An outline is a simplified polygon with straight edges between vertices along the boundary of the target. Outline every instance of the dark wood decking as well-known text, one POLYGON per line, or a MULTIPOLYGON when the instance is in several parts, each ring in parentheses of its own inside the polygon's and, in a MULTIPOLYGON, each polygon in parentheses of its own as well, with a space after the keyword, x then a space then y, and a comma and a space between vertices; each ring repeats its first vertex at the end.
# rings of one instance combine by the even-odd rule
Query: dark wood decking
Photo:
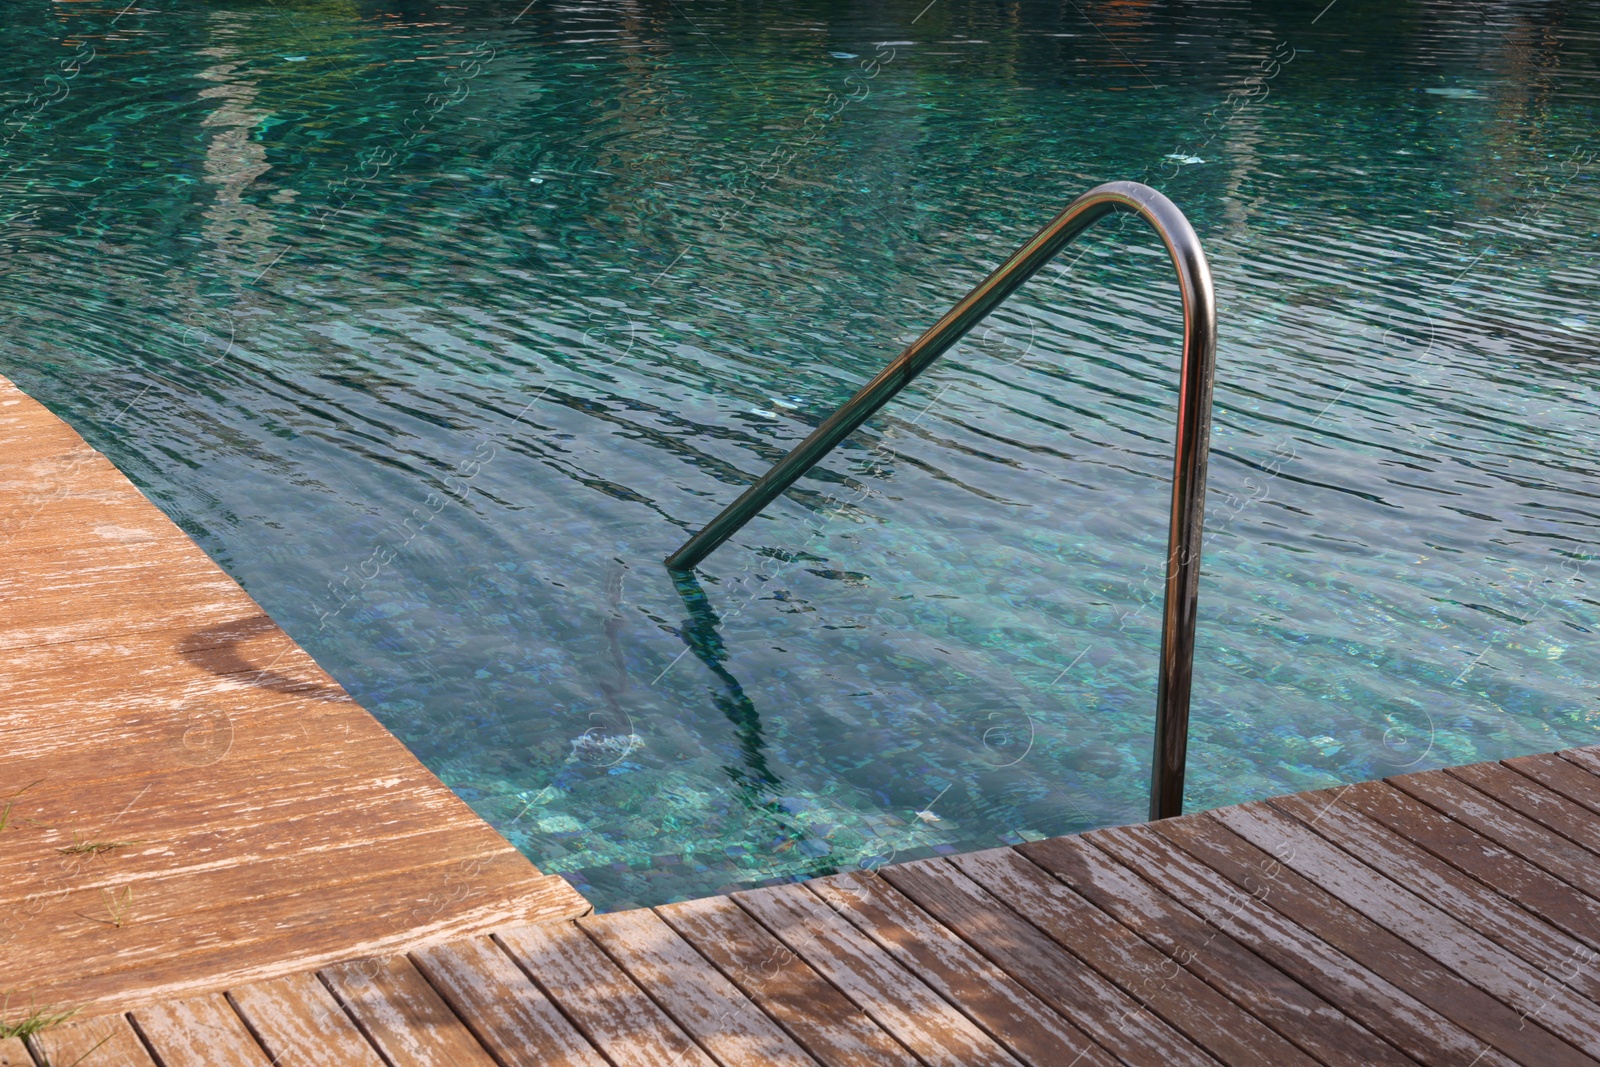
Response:
MULTIPOLYGON (((643 910, 514 927, 63 1026, 33 1040, 41 1063, 156 1067, 207 1065, 709 1067, 713 1065, 1164 1067, 1171 1065, 1458 1065, 1544 1067, 1600 1064, 1600 749, 1580 749, 1284 797, 1175 819, 643 910)), ((19 1060, 21 1048, 0 1044, 0 1063, 19 1060)))
MULTIPOLYGON (((0 378, 0 724, 0 1020, 49 1004, 107 1010, 379 951, 394 951, 511 922, 582 915, 588 906, 562 879, 541 874, 445 787, 266 617, 261 608, 98 453, 43 408, 0 378)), ((0 1041, 0 1065, 19 1050, 0 1041)))

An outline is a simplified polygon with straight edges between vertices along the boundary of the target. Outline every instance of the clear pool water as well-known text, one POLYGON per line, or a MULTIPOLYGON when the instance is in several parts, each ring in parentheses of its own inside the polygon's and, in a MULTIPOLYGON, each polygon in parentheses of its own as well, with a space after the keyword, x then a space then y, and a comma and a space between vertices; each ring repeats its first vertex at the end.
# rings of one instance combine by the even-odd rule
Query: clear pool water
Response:
POLYGON ((531 857, 607 909, 1137 819, 1145 806, 1179 317, 1174 283, 1152 236, 1134 224, 1097 233, 704 568, 698 585, 676 585, 658 562, 1068 199, 1103 179, 1143 179, 1181 204, 1208 245, 1221 307, 1220 371, 1189 794, 1197 808, 1372 776, 1600 741, 1596 401, 1600 396, 1600 6, 1551 2, 1396 2, 767 3, 352 0, 19 0, 0 11, 10 58, 0 73, 0 370, 61 413, 128 472, 420 758, 531 857))

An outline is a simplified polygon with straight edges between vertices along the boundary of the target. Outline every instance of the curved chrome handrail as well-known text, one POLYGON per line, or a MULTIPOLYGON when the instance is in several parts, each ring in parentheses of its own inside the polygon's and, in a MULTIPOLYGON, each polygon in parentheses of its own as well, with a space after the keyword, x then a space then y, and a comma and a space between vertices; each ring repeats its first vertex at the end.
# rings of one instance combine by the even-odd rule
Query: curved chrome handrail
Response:
POLYGON ((1147 221, 1161 237, 1177 271, 1184 311, 1184 335, 1164 602, 1150 812, 1151 820, 1181 814, 1195 633, 1216 337, 1215 303, 1210 270, 1195 232, 1180 210, 1158 191, 1136 182, 1112 182, 1096 187, 1076 199, 736 500, 665 561, 670 569, 684 571, 696 566, 878 410, 1050 260, 1098 220, 1118 210, 1133 213, 1147 221))

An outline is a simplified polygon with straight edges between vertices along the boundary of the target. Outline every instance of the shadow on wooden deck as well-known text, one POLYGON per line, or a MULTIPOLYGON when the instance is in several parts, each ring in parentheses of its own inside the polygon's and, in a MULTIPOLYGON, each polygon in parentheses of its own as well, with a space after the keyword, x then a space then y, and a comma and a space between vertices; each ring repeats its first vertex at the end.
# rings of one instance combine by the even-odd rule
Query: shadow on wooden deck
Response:
POLYGON ((396 951, 521 921, 582 915, 589 905, 561 879, 543 875, 441 783, 270 620, 254 601, 100 455, 46 410, 0 378, 0 654, 0 902, 0 998, 6 1018, 49 1003, 106 1011, 317 966, 360 953, 396 951))

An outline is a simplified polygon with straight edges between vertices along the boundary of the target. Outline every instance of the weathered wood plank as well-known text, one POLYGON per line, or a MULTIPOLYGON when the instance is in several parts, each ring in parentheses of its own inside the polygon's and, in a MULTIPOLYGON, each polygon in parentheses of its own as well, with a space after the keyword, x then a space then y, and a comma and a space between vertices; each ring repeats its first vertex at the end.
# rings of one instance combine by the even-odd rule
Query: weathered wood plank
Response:
POLYGON ((1081 1067, 1111 1067, 1116 1061, 1075 1026, 914 905, 888 882, 865 872, 813 880, 806 886, 945 999, 964 1013, 1026 1064, 1041 1067, 1075 1064, 1081 1067))
POLYGON ((1183 1035, 1016 914, 957 869, 941 860, 894 865, 881 870, 881 876, 1061 1015, 1070 1019, 1101 1045, 1137 1067, 1177 1064, 1216 1064, 1214 1059, 1183 1035))
POLYGON ((209 994, 184 1000, 164 1002, 139 1009, 131 1015, 136 1028, 164 1067, 270 1067, 270 1060, 221 994, 209 994))
POLYGON ((28 562, 6 554, 7 577, 0 583, 0 649, 61 643, 143 631, 198 630, 261 611, 208 560, 175 553, 176 558, 160 558, 153 552, 149 561, 130 561, 120 566, 91 566, 87 556, 28 562))
POLYGON ((1269 806, 1298 821, 1387 878, 1543 972, 1544 978, 1567 986, 1578 997, 1595 1004, 1595 1022, 1600 1025, 1600 977, 1585 965, 1598 958, 1592 949, 1508 901, 1506 897, 1480 884, 1410 841, 1341 803, 1329 805, 1327 793, 1274 798, 1269 806))
MULTIPOLYGON (((258 857, 235 854, 226 838, 219 840, 216 855, 157 874, 169 852, 165 842, 131 846, 106 856, 69 860, 52 854, 46 870, 56 885, 23 901, 31 923, 8 930, 10 936, 24 935, 55 958, 32 970, 36 984, 48 980, 52 961, 58 974, 68 978, 93 974, 72 942, 79 939, 91 957, 114 941, 117 955, 102 962, 110 968, 127 968, 143 961, 214 946, 237 950, 258 931, 280 936, 278 908, 293 916, 307 910, 297 894, 354 880, 386 857, 394 873, 416 873, 399 883, 375 926, 394 926, 397 915, 430 921, 454 911, 467 914, 488 904, 494 907, 493 924, 543 917, 520 907, 502 906, 515 897, 550 897, 549 917, 581 914, 588 906, 561 880, 538 875, 502 840, 495 855, 485 856, 470 836, 464 843, 452 827, 439 831, 317 849, 311 842, 296 856, 293 837, 276 829, 277 844, 259 854, 262 863, 235 862, 258 857), (94 918, 106 910, 103 893, 124 894, 132 888, 131 923, 113 934, 94 918), (229 913, 220 919, 202 912, 209 899, 225 901, 229 913), (417 858, 446 859, 427 882, 428 869, 416 866, 417 858), (150 865, 126 862, 150 854, 150 865), (173 922, 186 927, 173 935, 166 927, 173 922), (418 887, 432 892, 416 900, 418 887), (260 912, 239 907, 259 903, 260 912)), ((376 904, 350 897, 356 915, 376 904)), ((329 842, 337 839, 331 825, 329 842)))
POLYGON ((1216 929, 1231 936, 1418 1061, 1431 1067, 1472 1063, 1482 1067, 1508 1067, 1511 1062, 1470 1033, 1410 995, 1406 991, 1264 903, 1276 890, 1277 871, 1248 873, 1249 889, 1242 889, 1144 825, 1092 832, 1084 838, 1177 899, 1216 929))
POLYGON ((1588 746, 1574 749, 1564 750, 1555 754, 1592 774, 1600 775, 1600 746, 1588 746))
POLYGON ((393 1067, 496 1067, 493 1060, 406 956, 391 956, 335 965, 318 972, 367 1037, 393 1067))
POLYGON ((1440 772, 1428 772, 1389 779, 1387 783, 1416 800, 1436 809, 1592 898, 1600 899, 1600 866, 1592 854, 1560 835, 1458 779, 1440 772))
POLYGON ((1017 1061, 982 1030, 896 962, 819 899, 799 886, 789 885, 736 893, 733 899, 786 946, 834 984, 861 1009, 931 1067, 977 1067, 982 1064, 1015 1067, 1017 1061))
POLYGON ((275 1067, 384 1067, 382 1060, 333 996, 314 974, 304 973, 233 987, 226 996, 268 1055, 275 1067))
POLYGON ((825 979, 725 896, 657 907, 655 912, 779 1023, 816 1059, 830 1067, 916 1067, 916 1059, 825 979))
POLYGON ((491 939, 483 935, 413 951, 413 962, 482 1044, 505 1067, 605 1067, 605 1061, 544 994, 491 939))
POLYGON ((1350 787, 1339 792, 1339 803, 1385 826, 1447 862, 1571 936, 1594 947, 1600 947, 1600 901, 1577 891, 1541 868, 1425 804, 1384 783, 1371 782, 1350 787))
POLYGON ((1503 765, 1580 805, 1600 816, 1600 773, 1585 766, 1578 753, 1573 753, 1571 758, 1563 758, 1563 754, 1546 754, 1503 760, 1503 765))
MULTIPOLYGON (((303 901, 296 912, 295 894, 320 890, 334 893, 347 884, 371 881, 370 870, 403 874, 414 870, 437 876, 449 890, 464 894, 479 886, 521 888, 526 868, 505 850, 500 857, 480 857, 478 843, 451 833, 431 830, 409 836, 347 845, 301 855, 285 875, 264 864, 258 868, 233 865, 225 858, 200 867, 155 875, 124 875, 111 859, 82 859, 60 907, 41 909, 30 918, 30 938, 48 943, 63 953, 115 951, 115 966, 129 968, 168 955, 180 944, 190 951, 213 946, 238 946, 256 938, 281 936, 281 923, 305 912, 303 901), (120 929, 110 923, 106 892, 134 890, 120 929), (199 901, 223 900, 239 910, 218 914, 194 906, 199 901)), ((447 909, 449 898, 442 893, 436 900, 418 900, 408 894, 386 903, 419 928, 447 909)), ((347 928, 357 940, 373 932, 407 927, 386 916, 347 928)), ((491 900, 503 900, 502 893, 492 892, 491 900)))
MULTIPOLYGON (((88 457, 103 460, 99 453, 89 448, 79 435, 8 379, 0 377, 0 438, 19 461, 67 455, 77 458, 88 457)), ((28 486, 35 487, 41 484, 30 481, 28 486)))
MULTIPOLYGON (((480 874, 488 884, 511 878, 526 865, 520 856, 478 861, 383 871, 368 877, 253 901, 233 912, 211 909, 145 925, 138 916, 139 896, 132 898, 131 920, 113 934, 138 934, 137 941, 95 941, 92 931, 82 933, 80 965, 72 968, 70 958, 53 961, 58 981, 37 980, 30 988, 42 1002, 105 1006, 147 1003, 193 992, 259 980, 350 958, 351 954, 392 952, 542 917, 547 901, 534 885, 526 896, 489 895, 479 899, 458 900, 453 877, 468 885, 480 874), (383 905, 395 909, 388 915, 365 919, 383 905), (127 962, 130 943, 142 965, 127 962), (439 893, 432 903, 418 891, 439 893)), ((49 906, 71 912, 71 900, 49 906)), ((566 912, 566 897, 562 895, 556 913, 566 912)))
POLYGON ((211 876, 219 865, 261 868, 260 896, 271 896, 274 886, 321 874, 350 848, 386 842, 400 850, 402 839, 421 849, 430 833, 454 833, 461 821, 433 788, 400 784, 385 787, 385 779, 329 769, 327 788, 311 792, 304 782, 286 781, 271 772, 232 779, 240 792, 215 799, 206 811, 205 785, 172 781, 147 790, 132 786, 115 792, 91 790, 56 805, 49 796, 35 801, 32 789, 13 817, 49 820, 45 827, 25 825, 13 829, 17 839, 0 860, 0 877, 16 880, 0 893, 0 901, 21 899, 27 889, 67 876, 76 889, 92 891, 114 883, 211 876), (378 808, 370 823, 370 834, 358 843, 351 840, 345 811, 365 801, 378 808), (121 843, 115 849, 100 855, 64 856, 61 850, 96 841, 121 843), (279 820, 292 820, 298 832, 292 840, 282 832, 279 820))
POLYGON ((125 1015, 117 1014, 85 1019, 75 1019, 37 1034, 28 1040, 42 1067, 65 1067, 77 1063, 85 1067, 157 1067, 125 1015))
POLYGON ((1530 966, 1453 915, 1430 904, 1266 805, 1253 804, 1217 810, 1212 816, 1262 850, 1279 857, 1283 863, 1359 913, 1398 936, 1502 1002, 1593 1057, 1600 1052, 1600 1028, 1594 1027, 1593 1009, 1557 979, 1530 966))
POLYGON ((1146 942, 1011 849, 997 849, 953 857, 949 862, 1106 978, 1220 1060, 1241 1067, 1316 1067, 1311 1058, 1179 965, 1175 966, 1146 942))
POLYGON ((717 1061, 728 1067, 749 1063, 771 1064, 780 1067, 816 1067, 816 1062, 748 998, 651 911, 643 909, 586 918, 578 923, 637 984, 717 1061))
POLYGON ((0 1067, 35 1067, 35 1060, 29 1054, 22 1041, 15 1038, 0 1039, 0 1067))
POLYGON ((1600 857, 1600 821, 1589 809, 1561 794, 1497 764, 1480 764, 1448 769, 1445 773, 1465 782, 1509 808, 1561 835, 1588 851, 1590 860, 1600 857))
POLYGON ((1207 813, 1190 821, 1165 820, 1151 825, 1155 832, 1180 847, 1249 893, 1265 887, 1264 901, 1287 918, 1345 953, 1517 1062, 1530 1067, 1585 1064, 1592 1065, 1595 1061, 1474 985, 1457 976, 1422 951, 1349 906, 1278 859, 1243 839, 1207 813))
POLYGON ((1058 878, 1083 897, 1131 929, 1177 963, 1188 969, 1322 1063, 1356 1063, 1380 1067, 1404 1067, 1415 1062, 1301 983, 1160 890, 1084 838, 1071 836, 1020 846, 1017 851, 1058 878))
POLYGON ((617 1067, 656 1067, 668 1063, 680 1067, 714 1067, 714 1061, 572 922, 507 928, 493 935, 517 963, 550 996, 596 1048, 600 1049, 617 1067))
MULTIPOLYGON (((392 778, 407 756, 404 746, 361 710, 302 653, 273 653, 273 641, 260 651, 254 644, 202 651, 217 660, 247 657, 261 665, 237 670, 232 662, 205 661, 225 673, 214 673, 181 650, 180 635, 163 631, 18 650, 0 650, 0 672, 13 682, 0 697, 0 737, 8 747, 4 767, 20 783, 39 782, 40 798, 69 781, 88 786, 144 778, 126 790, 132 796, 154 775, 178 771, 177 781, 273 771, 292 776, 314 791, 319 781, 317 770, 326 764, 392 778)), ((414 780, 445 794, 437 779, 425 773, 414 780)))

